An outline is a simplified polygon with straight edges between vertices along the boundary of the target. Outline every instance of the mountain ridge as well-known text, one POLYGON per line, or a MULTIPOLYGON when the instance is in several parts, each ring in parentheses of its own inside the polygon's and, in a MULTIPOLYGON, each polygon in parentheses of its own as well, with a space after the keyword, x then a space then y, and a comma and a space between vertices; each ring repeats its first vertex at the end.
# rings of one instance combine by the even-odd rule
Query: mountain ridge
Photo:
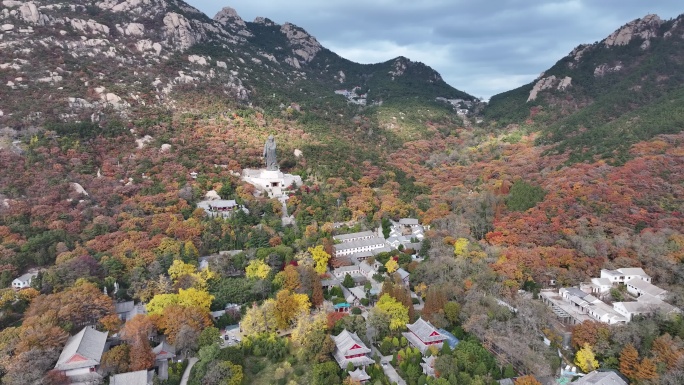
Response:
POLYGON ((348 88, 359 86, 368 94, 368 104, 402 98, 404 90, 409 97, 425 94, 425 102, 434 102, 435 97, 475 98, 446 84, 438 73, 427 66, 398 58, 375 65, 362 65, 342 58, 328 50, 303 29, 291 23, 279 25, 265 18, 258 18, 253 22, 244 22, 233 8, 225 7, 211 18, 181 0, 108 0, 96 2, 78 1, 66 4, 55 1, 39 1, 23 2, 4 0, 0 21, 3 31, 2 47, 8 54, 0 65, 7 87, 0 89, 0 100, 37 98, 49 111, 33 111, 18 102, 0 103, 0 124, 23 127, 51 122, 83 121, 87 118, 96 124, 104 120, 92 114, 126 119, 149 107, 177 109, 180 104, 191 104, 180 99, 187 88, 203 88, 205 94, 231 96, 238 105, 303 103, 294 96, 311 77, 321 84, 309 88, 311 97, 334 96, 335 87, 348 88), (386 70, 389 62, 415 68, 414 73, 424 78, 390 84, 395 78, 374 71, 386 70), (38 55, 47 59, 32 64, 29 59, 38 55), (280 100, 264 102, 265 95, 273 95, 280 100), (370 82, 370 87, 365 84, 371 78, 383 78, 383 82, 370 82), (428 91, 415 93, 412 88, 424 88, 428 91), (393 92, 384 92, 388 86, 393 92), (279 90, 285 95, 278 97, 279 90))
MULTIPOLYGON (((629 146, 639 140, 647 140, 660 133, 674 133, 682 129, 651 120, 668 113, 663 108, 670 110, 663 101, 673 98, 678 100, 684 80, 679 74, 684 70, 681 51, 684 40, 683 15, 666 21, 653 14, 625 24, 603 39, 593 44, 581 44, 532 82, 513 90, 492 97, 485 112, 486 117, 503 125, 510 123, 524 124, 541 133, 537 144, 551 144, 555 146, 551 152, 570 153, 570 161, 589 161, 603 158, 621 162, 628 157, 629 146), (634 126, 634 119, 640 117, 654 117, 640 127, 634 126), (623 133, 618 137, 616 133, 622 129, 623 133)), ((681 113, 671 115, 673 122, 682 122, 681 113)))

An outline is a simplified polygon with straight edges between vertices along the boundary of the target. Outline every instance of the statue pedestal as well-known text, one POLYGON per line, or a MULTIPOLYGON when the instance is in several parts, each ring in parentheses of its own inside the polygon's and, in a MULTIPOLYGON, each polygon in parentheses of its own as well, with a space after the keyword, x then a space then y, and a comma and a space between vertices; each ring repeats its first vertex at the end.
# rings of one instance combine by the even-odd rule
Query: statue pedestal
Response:
POLYGON ((242 180, 243 180, 255 186, 260 191, 267 194, 271 198, 279 198, 283 197, 287 198, 288 190, 286 189, 292 186, 298 187, 303 184, 301 177, 297 175, 285 174, 278 170, 252 169, 244 169, 242 173, 242 180))

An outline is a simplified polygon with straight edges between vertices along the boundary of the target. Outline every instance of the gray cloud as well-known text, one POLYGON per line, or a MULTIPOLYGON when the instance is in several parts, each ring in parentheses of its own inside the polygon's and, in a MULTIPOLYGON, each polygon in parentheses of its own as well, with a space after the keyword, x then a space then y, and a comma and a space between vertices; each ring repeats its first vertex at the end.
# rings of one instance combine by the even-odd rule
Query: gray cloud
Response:
MULTIPOLYGON (((347 59, 362 63, 371 63, 385 61, 401 55, 431 66, 452 86, 477 96, 486 97, 509 90, 530 82, 578 45, 602 40, 621 25, 650 13, 656 13, 666 20, 684 12, 684 8, 670 2, 647 3, 641 0, 506 0, 484 1, 446 0, 291 0, 286 2, 275 0, 232 0, 227 6, 233 7, 245 20, 250 21, 261 15, 279 23, 290 22, 303 28, 318 39, 323 45, 347 59)), ((224 6, 214 0, 185 0, 211 17, 224 6)))

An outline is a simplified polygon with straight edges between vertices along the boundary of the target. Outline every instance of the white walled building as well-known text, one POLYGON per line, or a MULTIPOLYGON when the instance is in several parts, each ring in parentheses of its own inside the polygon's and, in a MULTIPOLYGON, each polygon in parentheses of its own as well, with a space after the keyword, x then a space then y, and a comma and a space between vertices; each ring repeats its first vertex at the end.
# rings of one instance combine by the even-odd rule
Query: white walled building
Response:
POLYGON ((12 287, 13 289, 18 290, 30 287, 31 285, 32 280, 37 276, 37 273, 26 273, 17 278, 12 281, 12 287))
POLYGON ((600 278, 604 278, 609 280, 613 284, 624 284, 629 281, 633 279, 637 278, 650 283, 651 281, 651 277, 645 273, 642 268, 622 268, 620 269, 612 270, 602 269, 600 274, 600 278))

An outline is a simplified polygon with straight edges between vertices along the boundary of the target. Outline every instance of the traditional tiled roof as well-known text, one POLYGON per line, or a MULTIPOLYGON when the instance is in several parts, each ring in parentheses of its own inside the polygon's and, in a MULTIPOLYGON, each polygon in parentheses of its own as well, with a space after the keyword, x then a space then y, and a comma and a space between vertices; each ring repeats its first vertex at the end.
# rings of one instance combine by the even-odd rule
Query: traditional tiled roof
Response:
POLYGON ((231 208, 237 206, 237 204, 235 200, 217 200, 209 203, 209 206, 217 208, 231 208))
POLYGON ((140 370, 140 371, 125 373, 117 374, 110 377, 109 385, 147 385, 152 383, 151 381, 152 375, 146 370, 140 370))
POLYGON ((91 327, 85 327, 77 334, 69 338, 64 348, 61 353, 56 365, 55 369, 63 371, 89 367, 93 367, 99 365, 101 357, 103 353, 107 337, 107 333, 98 331, 91 327))
POLYGON ((398 268, 400 269, 396 270, 396 273, 399 274, 400 278, 403 280, 409 277, 409 273, 405 270, 402 268, 398 268))
POLYGON ((119 302, 115 303, 115 310, 117 314, 126 313, 127 313, 133 310, 134 306, 134 301, 128 301, 124 302, 119 302))
POLYGON ((374 361, 367 355, 371 352, 360 339, 356 333, 350 333, 345 329, 337 336, 333 336, 336 346, 333 356, 342 369, 346 367, 350 361, 355 366, 362 366, 372 364, 374 361), (354 356, 356 355, 360 355, 359 357, 345 358, 348 356, 354 356))
POLYGON ((333 337, 337 348, 344 355, 361 354, 366 353, 370 353, 371 351, 361 340, 356 333, 352 333, 344 329, 339 335, 333 337))
POLYGON ((399 220, 399 224, 404 225, 411 226, 415 225, 419 225, 419 223, 418 219, 412 218, 402 218, 399 220))
POLYGON ((433 325, 427 321, 420 318, 412 324, 407 324, 407 328, 414 334, 420 338, 420 340, 426 343, 431 342, 438 341, 442 341, 446 338, 441 335, 433 325))
POLYGON ((169 359, 175 357, 175 348, 169 344, 165 341, 163 341, 153 349, 153 352, 156 356, 156 360, 162 360, 169 359))
POLYGON ((627 385, 628 383, 621 377, 616 372, 610 371, 601 372, 597 371, 594 371, 589 373, 585 376, 572 383, 575 385, 627 385))
POLYGON ((353 379, 353 380, 360 381, 360 382, 367 381, 371 379, 371 377, 366 373, 365 368, 357 368, 355 369, 357 370, 348 372, 349 373, 349 377, 353 379))

